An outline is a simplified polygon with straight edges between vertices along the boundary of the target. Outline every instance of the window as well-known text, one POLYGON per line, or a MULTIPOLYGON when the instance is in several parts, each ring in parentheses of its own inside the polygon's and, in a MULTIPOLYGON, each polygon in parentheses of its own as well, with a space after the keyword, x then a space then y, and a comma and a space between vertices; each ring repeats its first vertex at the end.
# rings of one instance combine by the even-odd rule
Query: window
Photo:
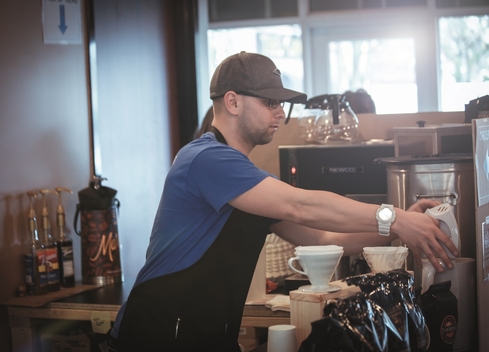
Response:
POLYGON ((210 104, 208 97, 208 85, 215 67, 226 57, 242 50, 262 53, 272 58, 284 75, 284 85, 292 89, 304 91, 309 97, 325 94, 342 93, 347 90, 366 89, 376 103, 377 113, 404 113, 430 111, 463 111, 469 101, 489 93, 489 3, 485 0, 358 0, 341 2, 326 0, 256 0, 259 4, 252 14, 239 9, 240 0, 198 0, 200 9, 207 17, 199 23, 200 33, 207 33, 205 41, 200 41, 201 53, 199 59, 205 70, 200 76, 199 111, 205 112, 210 104), (222 11, 231 11, 235 14, 227 14, 222 11))
POLYGON ((303 91, 303 67, 301 33, 301 29, 298 25, 286 26, 252 27, 247 28, 208 30, 209 73, 211 76, 215 69, 222 60, 231 55, 244 51, 259 53, 270 57, 281 71, 284 86, 294 90, 303 91))
POLYGON ((417 112, 417 91, 415 67, 415 52, 413 39, 398 38, 400 39, 379 39, 333 42, 329 43, 329 84, 331 93, 343 93, 348 90, 355 91, 361 88, 365 89, 372 97, 375 103, 377 114, 396 113, 417 112))
POLYGON ((283 84, 287 88, 299 91, 304 91, 303 53, 302 49, 301 32, 300 26, 296 25, 285 25, 281 26, 254 27, 246 28, 208 30, 208 47, 209 77, 212 77, 213 72, 222 60, 229 56, 237 53, 243 51, 259 53, 270 57, 281 71, 283 84))
POLYGON ((489 94, 489 15, 483 16, 449 17, 441 17, 438 22, 439 30, 440 53, 441 89, 441 111, 456 111, 463 110, 466 103, 475 98, 489 94))
POLYGON ((433 90, 436 90, 436 70, 426 70, 431 75, 424 75, 422 68, 426 66, 422 62, 436 61, 436 51, 432 50, 425 53, 426 58, 419 60, 421 56, 423 28, 419 23, 411 24, 402 19, 389 19, 389 24, 375 22, 361 23, 351 27, 346 23, 337 22, 329 28, 319 27, 311 30, 311 38, 312 54, 311 67, 314 73, 310 95, 314 96, 322 94, 341 94, 347 91, 356 91, 363 88, 372 97, 378 114, 412 113, 420 111, 436 110, 436 100, 431 102, 432 106, 427 106, 427 101, 430 97, 424 93, 429 85, 429 81, 433 82, 433 90), (432 60, 428 60, 430 54, 432 60))

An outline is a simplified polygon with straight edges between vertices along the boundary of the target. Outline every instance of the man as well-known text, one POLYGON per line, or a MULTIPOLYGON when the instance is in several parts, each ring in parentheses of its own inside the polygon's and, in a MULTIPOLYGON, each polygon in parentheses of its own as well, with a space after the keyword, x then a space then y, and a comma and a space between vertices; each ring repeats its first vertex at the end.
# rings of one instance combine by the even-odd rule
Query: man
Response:
POLYGON ((213 100, 214 118, 211 131, 186 146, 178 153, 168 175, 150 239, 146 263, 139 273, 128 300, 121 309, 111 334, 117 338, 118 351, 240 351, 237 342, 243 308, 257 259, 267 235, 272 232, 293 243, 302 245, 335 244, 345 247, 345 255, 361 252, 363 247, 386 244, 398 237, 410 247, 418 264, 423 252, 438 270, 443 270, 434 257, 439 256, 448 266, 452 265, 437 239, 441 240, 454 254, 457 250, 437 226, 437 221, 422 213, 425 209, 437 205, 431 201, 422 201, 413 206, 410 212, 383 206, 360 203, 329 192, 298 189, 255 167, 247 156, 255 146, 270 142, 285 116, 281 105, 283 101, 298 103, 307 101, 304 94, 283 88, 280 72, 269 58, 256 54, 242 52, 225 59, 215 71, 210 87, 210 96, 213 100))

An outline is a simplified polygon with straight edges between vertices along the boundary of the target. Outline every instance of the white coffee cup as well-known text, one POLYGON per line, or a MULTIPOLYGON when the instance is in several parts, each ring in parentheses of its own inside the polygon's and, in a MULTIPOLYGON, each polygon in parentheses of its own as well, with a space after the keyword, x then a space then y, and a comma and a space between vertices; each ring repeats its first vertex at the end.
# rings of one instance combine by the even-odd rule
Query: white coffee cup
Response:
POLYGON ((268 332, 267 352, 297 352, 298 348, 296 333, 296 327, 293 325, 274 325, 269 327, 268 332))
POLYGON ((300 274, 307 276, 311 284, 310 286, 303 286, 299 288, 299 290, 313 292, 333 292, 342 289, 338 286, 334 286, 329 284, 330 281, 343 254, 343 247, 337 246, 332 246, 327 249, 323 247, 330 247, 328 246, 306 246, 304 247, 296 247, 296 256, 289 259, 288 264, 291 269, 300 274), (296 269, 293 265, 294 261, 298 261, 304 271, 296 269))

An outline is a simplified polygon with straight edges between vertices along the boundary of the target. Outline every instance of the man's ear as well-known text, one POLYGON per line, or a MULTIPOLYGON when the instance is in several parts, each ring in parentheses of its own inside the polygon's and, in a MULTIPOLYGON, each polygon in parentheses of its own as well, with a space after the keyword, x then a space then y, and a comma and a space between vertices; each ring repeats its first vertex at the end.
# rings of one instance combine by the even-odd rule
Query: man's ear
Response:
POLYGON ((229 91, 224 95, 223 100, 225 105, 228 110, 231 114, 236 115, 238 109, 241 104, 238 100, 239 100, 239 95, 233 91, 229 91))

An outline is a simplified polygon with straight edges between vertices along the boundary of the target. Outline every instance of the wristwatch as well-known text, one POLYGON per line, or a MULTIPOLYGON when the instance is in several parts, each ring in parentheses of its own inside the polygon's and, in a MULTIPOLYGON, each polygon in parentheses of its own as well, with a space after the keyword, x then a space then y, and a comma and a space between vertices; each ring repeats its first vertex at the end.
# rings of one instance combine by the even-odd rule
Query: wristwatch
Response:
POLYGON ((396 217, 396 214, 393 205, 386 204, 382 204, 378 209, 376 213, 376 218, 378 222, 379 235, 384 236, 389 236, 390 232, 390 228, 396 217))

